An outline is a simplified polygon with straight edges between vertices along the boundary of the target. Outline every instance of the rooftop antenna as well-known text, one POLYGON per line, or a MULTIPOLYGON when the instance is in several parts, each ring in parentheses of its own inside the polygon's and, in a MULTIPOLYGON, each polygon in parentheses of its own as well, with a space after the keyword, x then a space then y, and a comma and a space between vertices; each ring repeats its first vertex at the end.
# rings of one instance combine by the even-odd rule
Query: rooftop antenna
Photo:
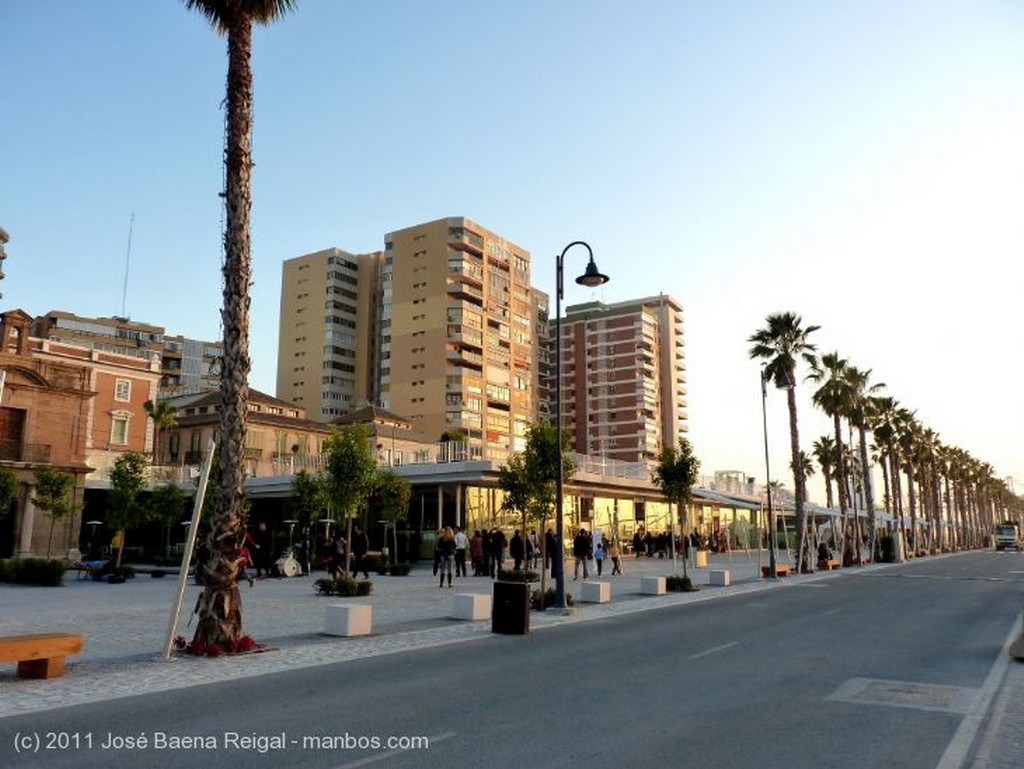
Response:
POLYGON ((126 298, 128 283, 130 260, 131 245, 134 219, 134 212, 130 216, 129 228, 126 253, 123 285, 122 298, 122 305, 121 316, 127 318, 126 307, 126 298))

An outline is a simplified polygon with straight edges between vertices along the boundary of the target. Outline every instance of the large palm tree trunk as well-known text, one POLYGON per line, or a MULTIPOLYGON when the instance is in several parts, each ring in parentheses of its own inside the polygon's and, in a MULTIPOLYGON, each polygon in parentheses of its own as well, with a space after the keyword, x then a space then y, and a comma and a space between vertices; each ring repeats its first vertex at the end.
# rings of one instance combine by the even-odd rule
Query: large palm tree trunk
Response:
POLYGON ((794 473, 795 503, 796 526, 798 534, 797 563, 798 572, 802 573, 810 570, 809 549, 804 502, 806 497, 804 476, 800 453, 795 386, 787 388, 787 403, 789 415, 791 446, 791 463, 794 473))
POLYGON ((861 460, 861 467, 863 490, 869 530, 868 536, 869 548, 869 554, 868 559, 873 562, 875 557, 876 537, 875 505, 867 445, 867 437, 865 427, 858 427, 859 437, 859 448, 861 460))
POLYGON ((228 51, 225 197, 226 213, 223 303, 222 317, 224 348, 221 382, 219 478, 208 544, 212 559, 205 574, 206 586, 198 607, 199 619, 194 637, 208 646, 213 643, 225 646, 242 635, 241 599, 236 579, 244 528, 241 511, 243 497, 245 436, 249 370, 248 329, 250 267, 249 217, 250 207, 252 73, 250 66, 251 42, 251 19, 245 11, 235 8, 228 24, 228 51))
POLYGON ((842 554, 841 558, 844 566, 851 566, 853 554, 852 545, 852 538, 848 512, 849 505, 848 500, 847 462, 844 453, 844 444, 842 438, 841 420, 839 415, 836 411, 832 416, 837 459, 835 472, 836 478, 838 499, 842 523, 842 539, 839 544, 842 554))

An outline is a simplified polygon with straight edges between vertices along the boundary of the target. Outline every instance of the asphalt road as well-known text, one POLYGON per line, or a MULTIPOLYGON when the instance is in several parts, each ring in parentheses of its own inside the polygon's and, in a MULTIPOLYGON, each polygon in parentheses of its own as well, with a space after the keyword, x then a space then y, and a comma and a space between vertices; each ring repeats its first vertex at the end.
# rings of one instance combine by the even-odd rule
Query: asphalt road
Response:
POLYGON ((992 695, 987 681, 1024 602, 1024 557, 986 552, 916 562, 898 568, 602 620, 550 628, 524 636, 495 636, 471 642, 72 708, 0 721, 0 766, 11 769, 117 769, 121 767, 296 767, 330 769, 366 766, 409 767, 663 767, 789 769, 945 768, 959 765, 965 715, 992 695), (430 746, 394 749, 392 739, 404 746, 426 737, 430 746))

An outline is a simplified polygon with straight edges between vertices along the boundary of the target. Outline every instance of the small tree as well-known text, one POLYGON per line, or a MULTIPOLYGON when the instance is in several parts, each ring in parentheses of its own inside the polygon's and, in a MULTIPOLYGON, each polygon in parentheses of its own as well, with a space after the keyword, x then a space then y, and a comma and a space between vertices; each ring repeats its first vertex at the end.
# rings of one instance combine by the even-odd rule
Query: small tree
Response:
MULTIPOLYGON (((352 543, 352 518, 367 499, 371 491, 377 465, 369 441, 369 430, 363 425, 352 425, 334 430, 323 446, 328 495, 334 510, 346 520, 346 542, 352 543)), ((348 572, 347 562, 344 571, 348 572)))
POLYGON ((75 507, 69 498, 74 489, 75 483, 74 476, 54 469, 50 467, 40 467, 35 472, 35 493, 32 499, 33 504, 50 519, 50 527, 47 545, 47 558, 51 557, 53 532, 57 521, 70 516, 74 513, 75 507))
POLYGON ((293 478, 291 504, 294 516, 302 527, 309 526, 321 512, 325 510, 329 503, 328 491, 325 478, 318 474, 313 474, 301 469, 293 478))
POLYGON ((170 529, 183 515, 186 511, 186 497, 180 487, 173 483, 166 483, 155 488, 146 501, 147 506, 146 519, 159 522, 164 526, 167 537, 167 546, 169 551, 170 539, 170 529))
POLYGON ((398 547, 397 526, 399 522, 407 518, 409 501, 411 496, 411 487, 410 482, 390 469, 384 468, 377 471, 374 478, 372 496, 372 505, 385 521, 392 533, 394 546, 392 558, 394 563, 398 562, 398 547))
MULTIPOLYGON (((651 479, 658 486, 670 506, 674 503, 677 508, 677 517, 685 537, 688 526, 688 508, 692 495, 692 491, 697 479, 700 463, 693 453, 692 448, 687 438, 680 436, 677 447, 663 445, 651 479)), ((683 558, 683 577, 687 576, 686 558, 683 558)), ((675 547, 673 542, 673 558, 675 558, 675 547)), ((671 528, 674 535, 675 520, 671 528)))
MULTIPOLYGON (((542 562, 546 567, 546 537, 544 533, 548 516, 555 504, 556 490, 556 469, 558 465, 558 438, 555 426, 545 423, 528 426, 525 451, 510 458, 509 462, 499 468, 498 486, 505 492, 502 509, 521 512, 522 518, 522 527, 525 537, 528 521, 532 520, 538 523, 541 529, 542 562)), ((572 437, 565 431, 562 436, 562 468, 563 482, 570 480, 575 472, 575 463, 567 456, 572 437)), ((544 589, 546 569, 542 568, 541 590, 544 589)))
POLYGON ((115 565, 120 568, 123 553, 126 529, 141 524, 147 519, 148 509, 139 503, 139 495, 146 483, 145 472, 149 463, 144 454, 133 451, 127 451, 119 455, 114 464, 110 478, 111 487, 106 518, 107 525, 120 534, 115 565))

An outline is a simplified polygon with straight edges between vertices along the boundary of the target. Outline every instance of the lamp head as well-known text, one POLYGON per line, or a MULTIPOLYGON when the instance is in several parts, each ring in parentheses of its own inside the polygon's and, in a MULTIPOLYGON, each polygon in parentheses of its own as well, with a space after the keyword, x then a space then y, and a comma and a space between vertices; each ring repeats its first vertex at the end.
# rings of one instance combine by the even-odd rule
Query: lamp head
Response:
POLYGON ((609 277, 601 273, 598 269, 592 255, 591 256, 584 274, 576 278, 576 283, 584 286, 593 288, 604 284, 609 281, 609 277))

